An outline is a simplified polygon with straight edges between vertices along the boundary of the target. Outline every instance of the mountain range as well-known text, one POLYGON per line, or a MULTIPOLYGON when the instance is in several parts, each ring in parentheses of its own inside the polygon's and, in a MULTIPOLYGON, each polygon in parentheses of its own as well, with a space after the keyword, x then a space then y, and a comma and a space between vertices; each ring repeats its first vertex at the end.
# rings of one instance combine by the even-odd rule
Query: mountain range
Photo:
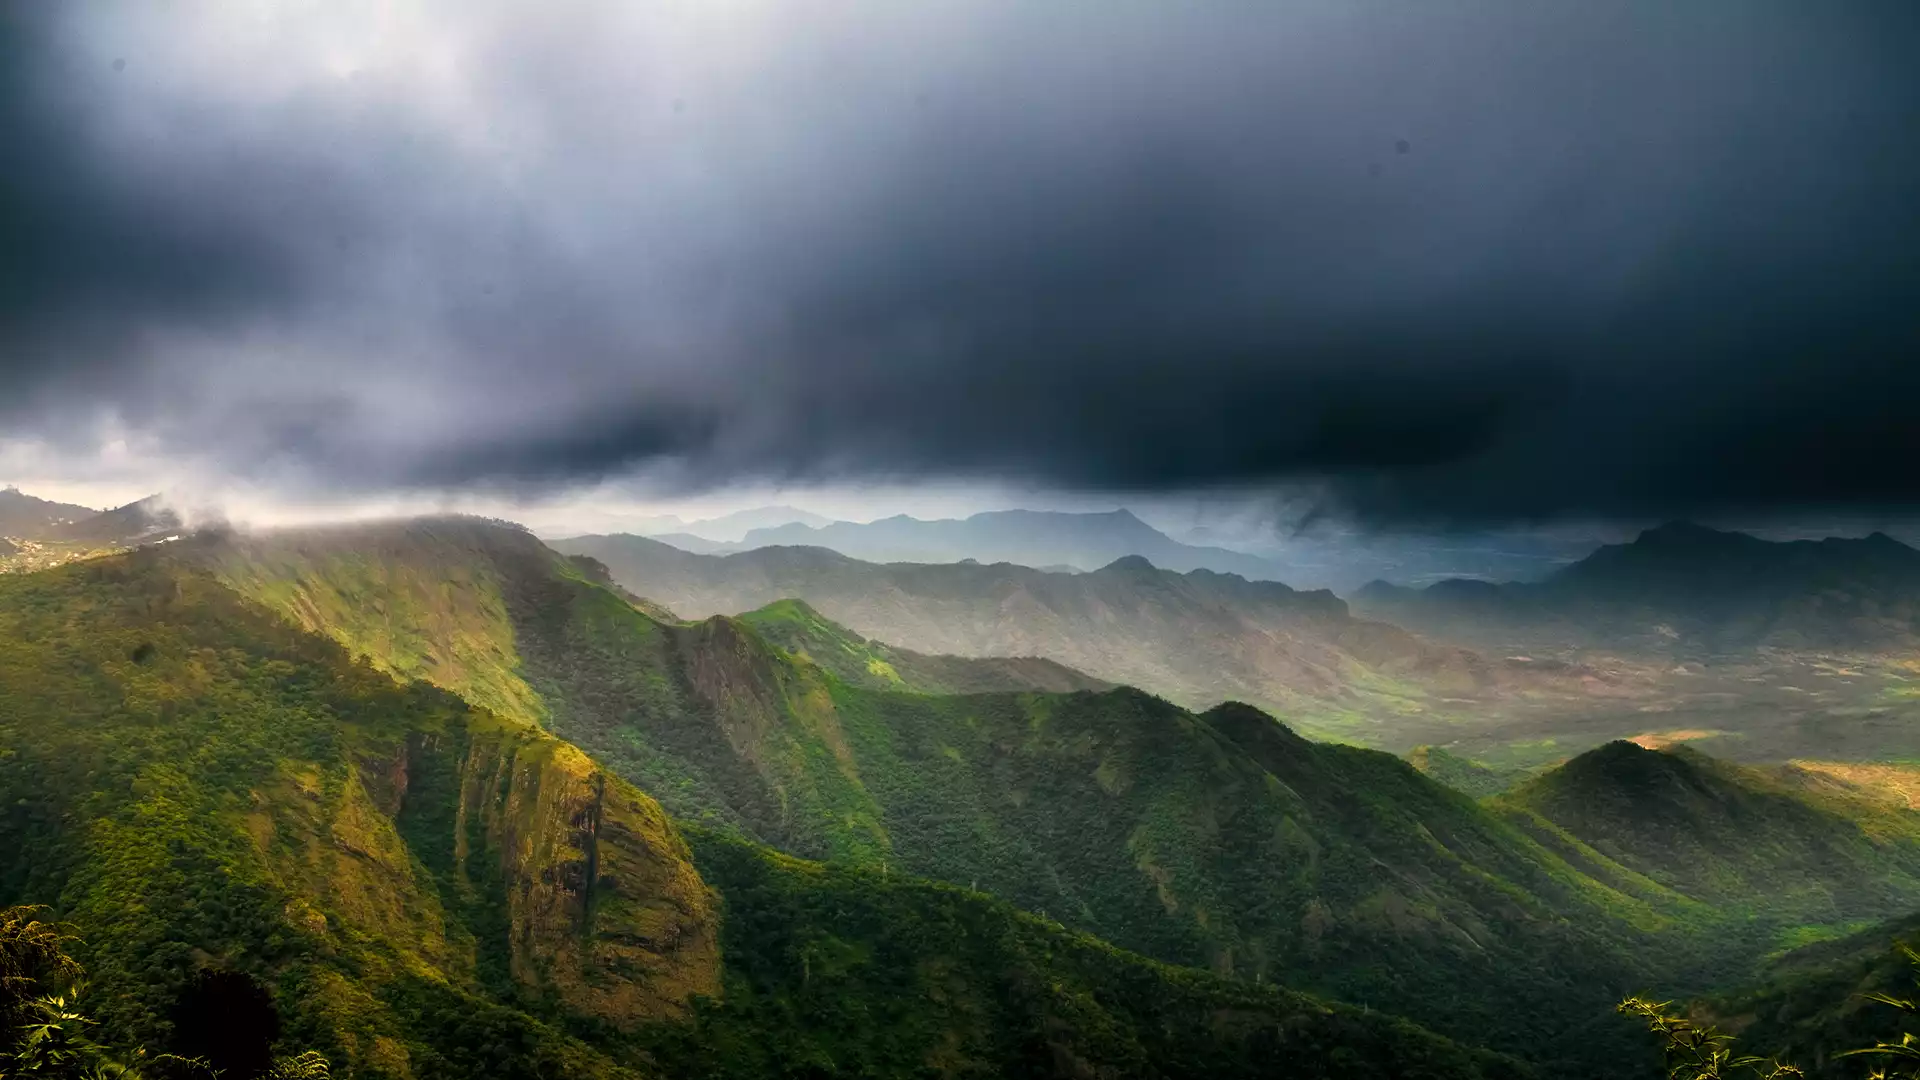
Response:
POLYGON ((744 509, 710 518, 685 519, 675 515, 661 515, 646 517, 626 523, 630 532, 650 536, 670 535, 689 542, 722 546, 741 542, 751 531, 795 524, 806 526, 824 526, 832 523, 832 519, 790 506, 778 505, 744 509))
POLYGON ((564 558, 512 529, 451 521, 240 539, 182 549, 225 581, 368 657, 528 716, 656 796, 674 818, 792 852, 980 888, 1150 956, 1360 1001, 1517 1052, 1537 1015, 1516 1026, 1498 1003, 1551 992, 1581 1015, 1661 971, 1678 985, 1772 949, 1789 927, 1887 917, 1920 902, 1915 819, 1841 782, 1786 784, 1770 775, 1693 756, 1602 748, 1480 807, 1386 754, 1313 743, 1247 705, 1190 712, 1133 690, 1056 692, 1065 668, 908 655, 850 632, 807 606, 783 600, 738 617, 666 623, 593 585, 611 572, 579 554, 564 558), (1719 785, 1709 802, 1751 805, 1745 819, 1782 832, 1779 846, 1747 846, 1748 869, 1732 890, 1686 871, 1685 859, 1619 845, 1624 827, 1603 808, 1644 802, 1643 756, 1678 763, 1693 787, 1719 785), (1801 888, 1807 880, 1862 881, 1886 879, 1837 898, 1801 888), (499 597, 470 608, 445 610, 446 596, 499 597))
POLYGON ((882 562, 943 563, 970 559, 985 563, 1009 562, 1032 567, 1062 565, 1090 571, 1127 556, 1141 556, 1159 566, 1182 571, 1201 568, 1272 581, 1285 575, 1285 565, 1227 548, 1194 546, 1175 541, 1125 509, 1102 513, 1013 510, 982 512, 963 519, 922 520, 902 514, 865 523, 839 521, 821 525, 794 523, 748 531, 739 545, 724 551, 742 551, 771 546, 820 546, 863 561, 882 562))
POLYGON ((1259 548, 1212 542, 1213 533, 1204 528, 1186 530, 1178 540, 1126 510, 1097 513, 1021 510, 986 512, 963 519, 922 520, 902 515, 866 523, 805 520, 787 508, 766 508, 733 517, 761 516, 779 523, 742 533, 734 528, 693 527, 676 519, 649 520, 627 530, 700 554, 730 554, 768 546, 822 546, 870 562, 1010 562, 1035 568, 1093 570, 1129 555, 1143 556, 1158 566, 1184 571, 1202 569, 1343 592, 1385 575, 1399 581, 1425 581, 1452 575, 1537 577, 1592 550, 1595 544, 1574 536, 1487 534, 1398 536, 1302 532, 1282 537, 1267 529, 1259 548))
MULTIPOLYGON (((918 651, 850 630, 819 605, 782 597, 739 614, 682 619, 598 554, 558 551, 506 523, 447 518, 262 533, 218 531, 0 581, 0 904, 44 901, 81 927, 107 1025, 166 1046, 169 1004, 195 969, 236 971, 272 989, 294 1037, 360 1076, 1256 1076, 1282 1056, 1292 1076, 1637 1076, 1656 1070, 1647 1043, 1609 1007, 1630 991, 1734 993, 1780 949, 1920 909, 1920 814, 1844 769, 1733 765, 1692 751, 1611 743, 1517 782, 1432 749, 1414 766, 1381 752, 1313 742, 1250 704, 1192 710, 1054 661, 918 651), (1441 780, 1497 792, 1479 802, 1441 780)), ((815 550, 777 549, 854 573, 1017 573, 1093 589, 1052 605, 1124 626, 1159 606, 1267 604, 1322 636, 1460 654, 1351 617, 1337 598, 1209 573, 1174 574, 1132 559, 1079 576, 1004 567, 874 567, 815 550)), ((972 579, 936 577, 933 584, 971 595, 972 579)))
POLYGON ((1908 649, 1920 641, 1920 552, 1879 532, 1865 537, 1775 542, 1678 521, 1645 531, 1629 544, 1610 545, 1536 583, 1497 584, 1453 579, 1416 590, 1375 581, 1352 597, 1356 610, 1447 639, 1502 646, 1609 646, 1664 653, 1712 654, 1763 647, 1794 649, 1908 649))
MULTIPOLYGON (((788 858, 737 836, 677 824, 645 793, 552 734, 419 682, 403 683, 225 585, 205 567, 237 568, 231 552, 168 546, 0 579, 0 787, 0 902, 47 901, 87 932, 80 947, 103 1025, 157 1047, 170 1043, 172 1004, 200 970, 227 971, 272 989, 290 1039, 320 1049, 342 1075, 397 1078, 843 1075, 1256 1076, 1281 1052, 1302 1076, 1366 1072, 1461 1078, 1525 1075, 1519 1064, 1454 1044, 1384 1015, 1324 1004, 1281 989, 1158 966, 979 894, 856 864, 825 867, 788 858)), ((614 595, 570 576, 558 560, 547 586, 589 627, 627 618, 614 595)))
POLYGON ((1522 691, 1578 699, 1610 689, 1592 672, 1492 659, 1466 649, 1433 644, 1389 624, 1352 617, 1345 602, 1327 591, 1301 592, 1283 584, 1200 570, 1182 573, 1156 567, 1140 556, 1125 556, 1091 573, 1061 574, 1007 563, 887 564, 864 562, 821 548, 769 547, 727 556, 699 556, 647 538, 616 536, 555 541, 554 548, 602 561, 622 586, 690 617, 740 612, 794 597, 861 634, 925 653, 971 656, 1043 656, 1105 681, 1140 686, 1197 710, 1234 698, 1286 714, 1311 731, 1368 741, 1387 717, 1430 705, 1448 710, 1522 691))

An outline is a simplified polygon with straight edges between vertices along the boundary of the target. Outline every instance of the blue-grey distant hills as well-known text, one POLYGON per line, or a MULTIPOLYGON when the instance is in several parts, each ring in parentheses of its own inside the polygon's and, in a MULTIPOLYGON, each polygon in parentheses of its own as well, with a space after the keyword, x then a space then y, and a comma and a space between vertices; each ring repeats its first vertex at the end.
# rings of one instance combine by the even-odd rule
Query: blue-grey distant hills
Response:
MULTIPOLYGON (((1400 582, 1430 581, 1454 576, 1535 579, 1593 549, 1594 543, 1522 534, 1422 535, 1269 535, 1265 549, 1205 542, 1206 530, 1193 530, 1176 539, 1125 509, 1092 513, 1033 510, 986 511, 963 519, 926 520, 900 515, 869 522, 794 521, 753 529, 730 542, 714 528, 674 521, 671 527, 629 530, 698 554, 722 555, 775 546, 822 547, 868 562, 952 563, 970 560, 1057 570, 1094 571, 1128 555, 1144 558, 1159 568, 1183 573, 1201 569, 1345 594, 1378 577, 1400 582)), ((750 513, 774 515, 776 507, 750 513)))
POLYGON ((673 514, 642 518, 627 524, 628 532, 662 539, 686 550, 696 550, 703 546, 718 548, 736 544, 753 531, 790 525, 823 526, 831 523, 833 519, 791 506, 777 505, 744 509, 712 518, 684 519, 673 514))
POLYGON ((1861 538, 1773 541, 1685 522, 1674 522, 1646 530, 1630 543, 1609 545, 1537 583, 1497 583, 1450 579, 1416 590, 1375 581, 1351 597, 1356 611, 1441 637, 1480 644, 1612 646, 1667 652, 1711 652, 1766 647, 1796 649, 1907 648, 1920 643, 1920 551, 1879 532, 1861 538))
POLYGON ((1016 510, 982 512, 963 519, 923 520, 902 514, 866 523, 844 521, 815 526, 797 522, 749 531, 739 544, 707 546, 686 543, 684 536, 654 538, 704 554, 722 554, 773 546, 824 547, 856 559, 871 562, 951 563, 971 559, 984 563, 1006 562, 1031 567, 1065 566, 1085 571, 1096 570, 1126 556, 1142 556, 1158 568, 1182 572, 1204 569, 1260 580, 1286 580, 1290 567, 1283 562, 1220 547, 1194 546, 1174 540, 1125 509, 1099 513, 1016 510))

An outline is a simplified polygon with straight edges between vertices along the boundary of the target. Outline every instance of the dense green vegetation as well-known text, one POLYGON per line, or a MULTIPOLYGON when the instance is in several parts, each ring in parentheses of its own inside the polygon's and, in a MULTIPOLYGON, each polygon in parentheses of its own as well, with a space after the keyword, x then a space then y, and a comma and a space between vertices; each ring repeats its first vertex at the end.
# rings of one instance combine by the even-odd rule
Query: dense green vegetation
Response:
MULTIPOLYGON (((973 891, 909 879, 888 857, 823 868, 721 833, 698 833, 692 850, 651 800, 553 736, 419 683, 404 683, 242 597, 202 570, 208 553, 156 549, 0 581, 0 903, 45 903, 77 929, 102 1045, 189 1049, 180 1005, 206 977, 257 984, 280 1016, 278 1052, 314 1048, 342 1075, 367 1077, 886 1076, 1259 1076, 1283 1059, 1290 1075, 1521 1076, 1525 1069, 1378 1013, 1323 1005, 1288 990, 1157 965, 973 891)), ((754 661, 793 663, 734 624, 664 627, 600 587, 562 573, 546 582, 581 605, 568 622, 646 620, 655 634, 625 648, 744 649, 754 661)), ((532 685, 565 685, 531 658, 532 685)), ((547 705, 557 718, 576 706, 562 696, 547 705)))
POLYGON ((215 1080, 329 1080, 332 1070, 326 1057, 312 1050, 276 1057, 271 1052, 279 1021, 269 996, 253 981, 230 973, 199 980, 175 1010, 175 1020, 198 1036, 193 1056, 107 1045, 97 1036, 97 1022, 84 1009, 87 994, 83 967, 68 951, 77 940, 69 928, 47 922, 40 906, 0 908, 0 1076, 39 1080, 215 1080))
POLYGON ((175 1033, 170 1010, 200 970, 234 970, 272 987, 288 1019, 286 1038, 370 1075, 472 1075, 438 1063, 475 1045, 461 1032, 421 1020, 430 1005, 484 1017, 489 1003, 515 1018, 502 1060, 570 1062, 583 1076, 611 1072, 613 1062, 562 1031, 573 1020, 611 1023, 683 1009, 686 995, 717 984, 710 902, 667 823, 646 798, 607 779, 593 853, 579 851, 581 825, 567 809, 597 777, 579 754, 534 730, 496 720, 429 686, 398 684, 321 640, 254 608, 209 578, 178 569, 151 551, 0 580, 0 790, 0 902, 47 902, 86 932, 76 952, 90 972, 102 1025, 129 1041, 167 1049, 175 1033), (594 890, 590 916, 563 886, 592 856, 623 873, 618 886, 594 890), (601 994, 593 980, 640 962, 655 969, 644 993, 601 994), (665 929, 673 944, 634 947, 665 929), (507 917, 519 925, 511 940, 497 932, 507 917))
POLYGON ((1797 948, 1770 961, 1746 984, 1692 1003, 1693 1015, 1733 1033, 1743 1047, 1801 1065, 1811 1076, 1836 1079, 1864 1075, 1860 1059, 1847 1056, 1850 1050, 1877 1044, 1897 1044, 1920 1022, 1904 1004, 1920 1000, 1920 969, 1912 951, 1920 942, 1920 915, 1908 915, 1847 936, 1797 948))
POLYGON ((1378 1013, 1321 1004, 1295 993, 1152 963, 970 891, 857 868, 799 862, 711 833, 694 837, 698 864, 725 899, 724 950, 729 959, 725 1008, 697 1010, 693 1026, 671 1032, 671 1055, 698 1061, 697 1074, 720 1077, 925 1075, 996 1077, 1080 1076, 1225 1078, 1281 1075, 1307 1077, 1504 1077, 1530 1074, 1514 1061, 1466 1049, 1378 1013))
MULTIPOLYGON (((1818 1024, 1810 1022, 1805 993, 1811 980, 1804 977, 1762 991, 1761 1001, 1750 997, 1746 1003, 1781 1006, 1770 1024, 1749 1015, 1735 1019, 1742 1029, 1739 1037, 1696 1015, 1684 1015, 1671 1008, 1672 1003, 1630 997, 1619 1006, 1620 1012, 1641 1018, 1660 1042, 1672 1080, 1785 1080, 1809 1077, 1862 1077, 1866 1080, 1920 1080, 1920 1037, 1912 1030, 1920 1020, 1920 999, 1909 990, 1855 989, 1823 983, 1818 989, 1832 995, 1817 999, 1818 1024), (1776 1000, 1797 991, 1804 996, 1800 1002, 1776 1000)), ((1908 973, 1911 987, 1920 987, 1920 950, 1902 942, 1890 955, 1881 948, 1879 970, 1896 963, 1908 973)))
MULTIPOLYGON (((464 653, 509 650, 547 725, 659 799, 674 816, 795 853, 974 887, 1164 961, 1200 966, 1255 983, 1277 982, 1396 1011, 1461 1034, 1517 1047, 1534 1038, 1536 1023, 1511 1013, 1516 997, 1551 1001, 1552 1024, 1586 1028, 1650 970, 1648 939, 1699 915, 1685 900, 1610 864, 1601 875, 1571 863, 1390 755, 1312 744, 1251 708, 1220 709, 1201 717, 1139 692, 943 695, 876 688, 871 649, 799 605, 779 605, 748 618, 664 623, 633 607, 522 533, 458 521, 290 539, 297 561, 264 538, 206 553, 224 576, 270 602, 337 591, 326 579, 336 564, 349 582, 363 578, 366 551, 397 564, 372 573, 405 589, 386 605, 430 626, 465 626, 464 653), (428 570, 464 560, 497 591, 500 618, 440 617, 428 570), (835 649, 853 659, 849 679, 805 658, 835 649)), ((358 651, 435 639, 353 613, 333 633, 358 651)), ((468 666, 427 650, 415 663, 459 690, 468 666)), ((1599 1034, 1584 1048, 1598 1059, 1614 1052, 1599 1034)))
POLYGON ((1046 659, 1009 657, 969 658, 919 653, 864 638, 821 615, 801 600, 785 599, 739 615, 739 619, 757 631, 765 640, 791 655, 817 664, 848 685, 878 690, 897 690, 942 695, 1022 691, 1062 692, 1109 689, 1111 684, 1046 659))
POLYGON ((1508 790, 1528 774, 1522 769, 1498 769, 1439 747, 1420 745, 1406 755, 1408 761, 1420 772, 1447 786, 1476 798, 1481 798, 1508 790))
POLYGON ((1495 805, 1546 844, 1567 850, 1591 849, 1675 891, 1713 906, 1732 927, 1741 927, 1763 953, 1769 942, 1793 943, 1797 928, 1847 926, 1898 915, 1920 906, 1920 818, 1902 805, 1820 773, 1790 767, 1762 768, 1733 765, 1682 747, 1656 751, 1617 741, 1583 755, 1500 796, 1495 805))
MULTIPOLYGON (((1713 852, 1652 853, 1631 843, 1641 824, 1606 816, 1638 783, 1604 754, 1580 759, 1483 805, 1387 754, 1305 741, 1259 710, 1228 705, 1198 715, 1136 690, 935 694, 974 662, 918 657, 857 638, 801 604, 778 604, 744 618, 681 622, 612 589, 591 561, 558 557, 524 531, 460 519, 258 537, 196 538, 119 563, 188 581, 253 622, 233 634, 255 643, 322 630, 359 657, 354 680, 412 700, 384 675, 422 676, 496 712, 429 695, 446 717, 409 723, 365 748, 355 735, 317 770, 277 744, 264 752, 279 780, 228 786, 230 798, 278 805, 326 775, 401 769, 408 797, 381 802, 394 781, 359 783, 392 834, 388 864, 409 867, 408 888, 432 897, 396 909, 437 911, 438 934, 400 923, 378 903, 361 904, 369 938, 437 941, 423 963, 390 961, 364 995, 426 1026, 500 1016, 503 1062, 567 1052, 618 1070, 638 1043, 602 1040, 603 1029, 682 1014, 721 1024, 703 996, 737 982, 743 956, 688 950, 677 991, 641 1003, 597 987, 595 972, 643 969, 657 958, 618 955, 618 932, 581 966, 557 943, 614 912, 642 922, 652 915, 587 888, 610 858, 593 816, 618 801, 642 827, 641 863, 684 884, 694 872, 662 817, 622 777, 704 832, 701 851, 782 849, 868 881, 928 878, 982 892, 1157 960, 1211 970, 1252 987, 1284 986, 1390 1011, 1459 1036, 1603 1076, 1632 1060, 1637 1044, 1608 1007, 1625 992, 1692 993, 1741 978, 1760 955, 1920 903, 1911 874, 1868 883, 1863 868, 1908 844, 1901 816, 1827 778, 1706 770, 1730 789, 1709 802, 1763 808, 1752 826, 1779 833, 1740 851, 1741 866, 1698 873, 1713 852), (574 827, 519 865, 496 854, 526 849, 528 796, 473 780, 518 774, 534 760, 574 827), (497 943, 530 918, 547 930, 530 958, 497 943), (272 632, 215 578, 285 617, 272 632), (516 901, 528 877, 546 883, 545 908, 516 901), (1859 891, 1834 898, 1812 887, 1826 875, 1859 891)), ((422 1075, 474 1066, 472 1037, 436 1042, 399 1029, 352 1034, 356 1046, 386 1037, 422 1075)), ((307 855, 239 875, 306 896, 340 870, 307 855)), ((152 725, 185 743, 150 745, 140 759, 198 768, 191 725, 152 725)), ((689 884, 677 906, 693 928, 713 925, 689 884)), ((60 665, 39 654, 21 664, 49 673, 60 665)), ((309 820, 303 836, 340 831, 309 820)), ((1688 755, 1653 755, 1700 771, 1688 755)), ((754 1020, 756 1046, 774 1037, 754 1020)))

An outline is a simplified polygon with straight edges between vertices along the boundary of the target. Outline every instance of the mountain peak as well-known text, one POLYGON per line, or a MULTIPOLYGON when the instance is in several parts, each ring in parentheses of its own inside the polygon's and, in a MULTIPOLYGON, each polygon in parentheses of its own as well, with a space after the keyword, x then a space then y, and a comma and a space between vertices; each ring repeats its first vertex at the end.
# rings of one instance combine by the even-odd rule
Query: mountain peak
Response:
POLYGON ((1633 807, 1633 813, 1649 819, 1673 811, 1685 801, 1709 796, 1713 785, 1703 773, 1697 752, 1681 749, 1654 749, 1630 740, 1617 739, 1582 753, 1535 781, 1543 789, 1555 791, 1556 796, 1595 806, 1607 800, 1623 800, 1620 805, 1633 807))
POLYGON ((1764 542, 1746 533, 1719 530, 1687 520, 1673 520, 1645 530, 1628 546, 1674 550, 1711 550, 1764 542))
POLYGON ((1119 557, 1100 569, 1102 573, 1130 574, 1155 574, 1159 571, 1150 560, 1138 554, 1131 554, 1119 557))

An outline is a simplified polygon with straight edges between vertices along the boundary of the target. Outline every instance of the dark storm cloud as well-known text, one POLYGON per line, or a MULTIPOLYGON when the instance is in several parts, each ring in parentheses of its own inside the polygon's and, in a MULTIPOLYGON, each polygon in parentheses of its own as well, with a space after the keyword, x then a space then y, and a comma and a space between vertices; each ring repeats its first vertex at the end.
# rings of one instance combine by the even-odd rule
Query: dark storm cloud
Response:
POLYGON ((344 488, 549 484, 655 468, 690 486, 744 479, 991 478, 1138 491, 1307 479, 1354 512, 1388 518, 1487 518, 1920 503, 1920 80, 1909 71, 1920 23, 1913 4, 1255 4, 658 5, 639 15, 610 6, 427 5, 402 16, 235 22, 216 9, 66 8, 58 23, 11 16, 0 116, 15 168, 0 182, 10 243, 0 261, 7 430, 50 436, 103 409, 155 448, 238 474, 344 488))

